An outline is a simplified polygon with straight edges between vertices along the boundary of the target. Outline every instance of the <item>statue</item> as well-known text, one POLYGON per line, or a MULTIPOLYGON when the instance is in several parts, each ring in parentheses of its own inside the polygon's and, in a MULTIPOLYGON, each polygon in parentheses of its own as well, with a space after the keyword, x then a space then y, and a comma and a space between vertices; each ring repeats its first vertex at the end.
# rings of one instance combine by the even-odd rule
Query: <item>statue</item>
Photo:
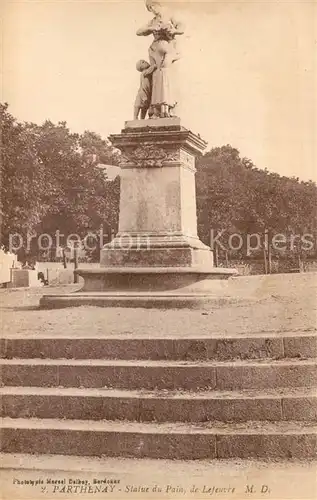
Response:
POLYGON ((146 0, 146 6, 148 11, 153 13, 154 17, 148 24, 137 31, 137 36, 144 36, 153 35, 154 39, 149 49, 149 58, 152 75, 152 86, 150 112, 152 118, 156 118, 171 117, 177 103, 175 95, 175 90, 173 86, 173 65, 180 57, 176 41, 176 36, 184 33, 182 26, 174 17, 167 13, 159 1, 153 0, 146 0))

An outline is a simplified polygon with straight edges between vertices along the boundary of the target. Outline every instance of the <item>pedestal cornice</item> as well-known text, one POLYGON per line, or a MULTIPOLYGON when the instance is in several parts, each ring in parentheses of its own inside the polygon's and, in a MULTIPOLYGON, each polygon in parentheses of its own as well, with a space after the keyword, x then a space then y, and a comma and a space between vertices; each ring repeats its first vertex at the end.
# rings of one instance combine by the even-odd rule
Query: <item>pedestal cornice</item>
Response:
POLYGON ((145 143, 161 145, 166 147, 171 146, 180 146, 189 152, 195 155, 200 154, 205 150, 207 143, 197 135, 190 131, 181 127, 179 127, 176 131, 174 127, 170 129, 165 128, 159 129, 124 129, 121 134, 113 134, 108 137, 114 147, 123 150, 128 147, 138 146, 141 142, 145 143))
POLYGON ((207 144, 200 136, 195 134, 182 126, 179 118, 171 118, 167 119, 147 120, 137 120, 125 123, 125 127, 120 134, 114 134, 109 136, 111 143, 122 152, 120 164, 121 168, 138 168, 173 166, 182 166, 191 170, 195 171, 194 158, 203 152, 207 144))

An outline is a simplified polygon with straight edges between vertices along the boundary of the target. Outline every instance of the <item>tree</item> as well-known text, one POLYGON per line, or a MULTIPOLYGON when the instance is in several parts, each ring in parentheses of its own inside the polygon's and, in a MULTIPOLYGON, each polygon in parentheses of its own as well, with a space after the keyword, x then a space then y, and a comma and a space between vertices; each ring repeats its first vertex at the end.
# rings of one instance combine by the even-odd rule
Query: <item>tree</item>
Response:
POLYGON ((45 122, 41 127, 30 125, 36 132, 37 137, 36 150, 41 162, 45 167, 46 179, 46 192, 44 197, 45 205, 49 208, 37 228, 38 232, 53 234, 58 230, 66 236, 74 233, 81 237, 97 233, 101 226, 107 234, 117 225, 117 221, 119 198, 119 183, 117 178, 114 182, 109 183, 104 170, 99 165, 103 163, 112 164, 118 163, 118 154, 111 145, 97 134, 87 131, 80 135, 71 133, 63 121, 55 125, 50 122, 45 122))
POLYGON ((20 123, 9 113, 7 104, 0 104, 1 132, 1 178, 1 210, 2 214, 1 229, 1 245, 7 249, 9 244, 9 235, 17 233, 23 237, 35 227, 41 220, 45 212, 45 208, 42 203, 43 170, 38 161, 33 134, 20 123))
MULTIPOLYGON (((230 234, 237 232, 243 235, 255 233, 263 235, 267 232, 270 238, 274 233, 282 233, 289 236, 300 235, 306 232, 316 235, 317 206, 317 185, 311 181, 301 183, 299 179, 285 177, 256 168, 250 159, 240 157, 239 151, 229 145, 221 147, 213 148, 198 160, 196 181, 197 187, 198 228, 201 239, 208 245, 210 230, 222 231, 225 241, 230 234)), ((231 252, 234 256, 240 256, 239 252, 231 252)))
POLYGON ((65 122, 59 122, 57 125, 48 120, 40 126, 32 123, 18 123, 8 112, 8 105, 1 105, 2 137, 2 163, 1 168, 2 184, 1 188, 3 217, 2 226, 2 241, 7 249, 9 245, 9 235, 15 232, 19 233, 25 241, 27 233, 46 233, 52 236, 58 230, 66 236, 74 232, 82 237, 88 232, 97 232, 102 225, 108 233, 113 227, 115 231, 118 223, 119 189, 119 178, 109 183, 105 173, 100 164, 118 164, 118 153, 110 144, 95 133, 87 131, 80 135, 71 132, 65 122))

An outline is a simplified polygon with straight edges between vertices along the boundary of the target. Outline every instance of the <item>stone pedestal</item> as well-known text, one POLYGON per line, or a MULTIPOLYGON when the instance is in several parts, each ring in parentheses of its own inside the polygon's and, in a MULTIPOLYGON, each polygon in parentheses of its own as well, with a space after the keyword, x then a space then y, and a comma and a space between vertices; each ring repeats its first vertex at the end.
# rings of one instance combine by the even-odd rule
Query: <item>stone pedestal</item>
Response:
POLYGON ((201 242, 197 235, 196 197, 195 190, 195 157, 203 152, 207 144, 201 138, 182 126, 179 117, 125 122, 125 127, 120 134, 110 136, 111 143, 121 151, 121 182, 119 230, 114 240, 102 249, 99 270, 80 269, 76 271, 85 281, 83 289, 75 294, 58 298, 46 296, 40 301, 43 307, 60 307, 70 305, 92 304, 105 306, 140 307, 197 307, 224 292, 224 281, 235 273, 234 269, 213 268, 213 255, 210 248, 201 242))
POLYGON ((181 126, 179 118, 168 119, 142 120, 127 122, 121 134, 110 136, 113 145, 121 150, 123 155, 121 165, 122 169, 119 226, 119 232, 114 240, 101 251, 101 267, 123 266, 150 267, 189 267, 213 264, 211 250, 198 239, 197 226, 195 184, 195 156, 205 149, 206 143, 200 138, 181 126))

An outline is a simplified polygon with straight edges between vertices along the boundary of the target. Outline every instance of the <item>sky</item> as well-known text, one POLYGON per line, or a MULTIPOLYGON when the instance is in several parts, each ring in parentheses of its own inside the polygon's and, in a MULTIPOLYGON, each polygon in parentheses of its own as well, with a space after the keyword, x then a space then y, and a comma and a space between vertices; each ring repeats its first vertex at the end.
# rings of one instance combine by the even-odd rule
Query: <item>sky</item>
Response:
MULTIPOLYGON (((282 175, 317 180, 317 5, 316 1, 291 0, 207 1, 175 1, 172 6, 175 13, 185 26, 185 34, 179 38, 183 58, 178 62, 180 102, 180 115, 184 126, 201 135, 208 143, 208 148, 230 144, 255 163, 258 168, 267 168, 282 175)), ((56 122, 65 120, 73 132, 92 130, 105 137, 122 129, 126 120, 132 119, 134 101, 138 88, 139 75, 135 68, 136 60, 146 58, 151 37, 137 37, 135 31, 152 17, 145 7, 144 1, 124 0, 79 0, 29 1, 2 0, 2 101, 8 102, 10 112, 20 120, 41 123, 46 119, 56 122)))

